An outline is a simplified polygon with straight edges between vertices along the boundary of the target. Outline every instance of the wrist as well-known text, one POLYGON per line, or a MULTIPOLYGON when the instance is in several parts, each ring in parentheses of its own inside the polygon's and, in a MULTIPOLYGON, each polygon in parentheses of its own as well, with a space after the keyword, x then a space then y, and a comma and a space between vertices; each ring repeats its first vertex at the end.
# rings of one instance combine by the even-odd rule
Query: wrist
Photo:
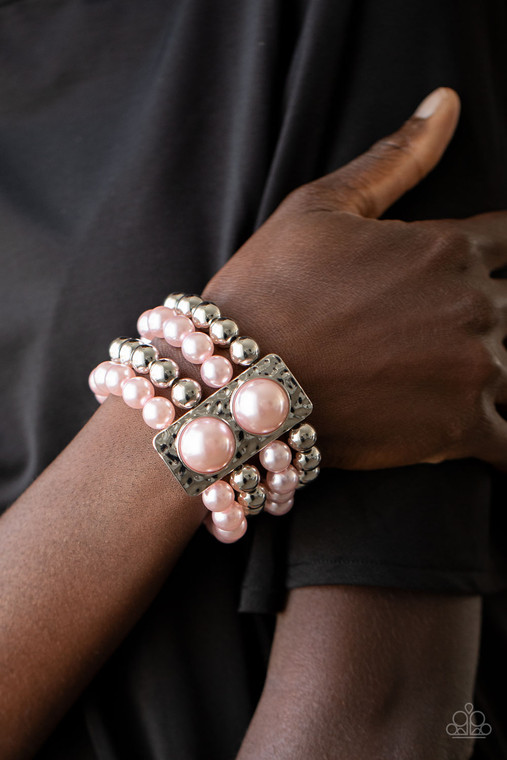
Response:
POLYGON ((109 346, 110 360, 103 362, 90 373, 89 383, 99 402, 103 403, 109 394, 120 396, 128 406, 142 411, 144 421, 158 432, 153 441, 156 450, 181 486, 190 496, 202 495, 203 502, 212 514, 206 525, 219 540, 229 543, 242 537, 247 529, 246 517, 257 514, 264 508, 273 515, 283 516, 293 507, 295 490, 313 481, 319 474, 320 452, 315 446, 316 432, 305 420, 312 411, 312 403, 282 359, 276 353, 261 357, 259 345, 253 338, 245 336, 233 319, 223 316, 219 307, 196 296, 171 293, 162 306, 147 310, 138 319, 139 339, 115 338, 109 346), (188 367, 172 359, 166 345, 179 348, 188 367), (204 384, 186 375, 198 374, 204 384), (204 394, 204 385, 210 386, 214 392, 204 394), (262 465, 266 472, 264 478, 258 469, 262 465), (287 433, 287 443, 279 440, 287 433))
POLYGON ((137 411, 126 406, 121 399, 111 396, 101 405, 88 423, 69 446, 72 454, 79 456, 85 479, 89 480, 88 469, 93 469, 96 477, 108 492, 114 490, 118 500, 126 510, 135 510, 140 514, 150 513, 169 529, 173 527, 175 518, 187 525, 191 535, 206 514, 201 500, 187 495, 169 473, 160 458, 155 455, 152 444, 153 432, 145 424, 137 411))

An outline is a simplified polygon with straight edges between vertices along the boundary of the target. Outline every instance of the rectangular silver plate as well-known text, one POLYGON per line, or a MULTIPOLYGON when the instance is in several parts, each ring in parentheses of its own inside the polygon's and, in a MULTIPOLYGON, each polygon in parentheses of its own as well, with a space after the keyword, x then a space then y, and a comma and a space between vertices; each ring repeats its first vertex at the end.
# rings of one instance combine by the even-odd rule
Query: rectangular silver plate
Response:
POLYGON ((259 452, 262 448, 288 431, 308 417, 313 407, 311 401, 281 358, 275 354, 269 354, 248 368, 229 383, 215 392, 193 409, 186 413, 169 427, 156 435, 153 440, 154 447, 186 492, 191 496, 198 495, 210 485, 223 477, 259 452), (192 420, 204 416, 214 416, 228 423, 234 434, 236 441, 236 452, 231 463, 224 469, 211 475, 204 475, 188 469, 179 458, 176 445, 176 439, 181 428, 192 420), (230 404, 233 393, 241 385, 247 381, 259 377, 268 378, 280 383, 287 392, 290 403, 289 413, 283 425, 273 433, 262 436, 253 435, 243 430, 237 423, 232 415, 230 404))

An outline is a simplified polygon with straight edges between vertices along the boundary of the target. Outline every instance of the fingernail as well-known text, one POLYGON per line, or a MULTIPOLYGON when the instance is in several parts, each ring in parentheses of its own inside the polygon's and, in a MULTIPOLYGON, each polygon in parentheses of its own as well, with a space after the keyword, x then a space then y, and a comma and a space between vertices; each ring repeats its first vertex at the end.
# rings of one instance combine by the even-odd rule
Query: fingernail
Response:
POLYGON ((446 96, 446 88, 440 87, 428 95, 419 105, 413 115, 416 118, 426 119, 432 116, 436 111, 446 96))

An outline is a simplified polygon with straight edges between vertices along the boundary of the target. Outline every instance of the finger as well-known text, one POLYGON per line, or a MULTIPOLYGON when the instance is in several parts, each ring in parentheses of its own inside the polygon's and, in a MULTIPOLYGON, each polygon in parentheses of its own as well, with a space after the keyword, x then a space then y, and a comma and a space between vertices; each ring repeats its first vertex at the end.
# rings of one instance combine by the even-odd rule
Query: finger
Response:
POLYGON ((374 144, 368 151, 338 170, 316 181, 313 185, 326 191, 336 208, 363 216, 377 218, 402 195, 421 181, 437 164, 444 152, 455 130, 459 117, 461 103, 455 90, 442 87, 432 92, 419 106, 413 115, 398 131, 374 144))
POLYGON ((489 271, 494 273, 496 277, 507 277, 507 211, 496 211, 482 214, 459 220, 453 220, 453 225, 466 233, 475 245, 489 271))
POLYGON ((491 300, 492 305, 496 313, 496 324, 493 325, 495 335, 499 336, 501 341, 504 341, 507 335, 507 281, 502 279, 490 280, 487 288, 488 296, 491 300))
MULTIPOLYGON (((501 368, 494 392, 495 404, 502 409, 502 416, 507 407, 507 353, 503 346, 499 346, 498 353, 498 366, 501 368)), ((506 452, 506 459, 507 457, 507 450, 506 452)))
POLYGON ((487 420, 488 430, 486 438, 476 452, 474 451, 472 455, 483 460, 504 471, 507 471, 507 422, 494 405, 489 411, 487 420))

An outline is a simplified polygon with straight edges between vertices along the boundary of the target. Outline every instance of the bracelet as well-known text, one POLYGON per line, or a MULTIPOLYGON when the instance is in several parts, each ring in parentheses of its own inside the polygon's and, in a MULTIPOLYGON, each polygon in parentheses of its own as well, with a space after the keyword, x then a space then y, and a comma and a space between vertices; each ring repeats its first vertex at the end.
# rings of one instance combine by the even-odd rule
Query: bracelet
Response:
POLYGON ((321 456, 316 446, 317 432, 306 420, 313 408, 311 401, 279 355, 269 354, 261 358, 258 344, 251 337, 241 336, 236 321, 222 317, 219 307, 194 295, 171 293, 162 305, 143 312, 137 322, 140 338, 118 337, 109 346, 110 360, 101 363, 90 373, 89 384, 100 404, 111 394, 121 396, 128 406, 142 410, 143 420, 157 432, 153 440, 155 449, 188 495, 200 495, 208 512, 204 525, 222 542, 231 543, 245 534, 247 527, 246 517, 265 511, 273 515, 284 515, 293 507, 295 490, 309 483, 318 476, 321 456), (180 368, 174 360, 161 356, 151 341, 162 337, 169 345, 180 348, 185 359, 200 368, 201 379, 215 391, 202 401, 202 389, 198 381, 180 376, 180 368), (170 390, 171 399, 156 394, 157 388, 170 390), (243 370, 234 378, 234 365, 243 370), (177 409, 184 412, 175 420, 177 409), (262 478, 259 467, 267 472, 262 478), (279 439, 287 434, 286 442, 279 439))

